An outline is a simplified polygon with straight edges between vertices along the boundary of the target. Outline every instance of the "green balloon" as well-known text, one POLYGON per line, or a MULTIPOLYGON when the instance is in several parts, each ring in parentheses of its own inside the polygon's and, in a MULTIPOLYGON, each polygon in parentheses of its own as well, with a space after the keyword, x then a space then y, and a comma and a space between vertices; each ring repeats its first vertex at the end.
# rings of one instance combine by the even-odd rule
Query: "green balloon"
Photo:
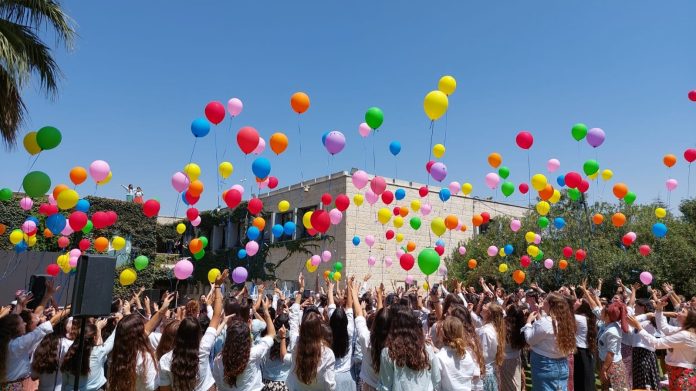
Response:
POLYGON ((631 191, 629 191, 624 197, 623 199, 627 205, 631 205, 635 201, 637 197, 635 193, 631 191))
POLYGON ((12 199, 12 197, 13 193, 12 193, 11 189, 7 188, 2 188, 4 189, 0 189, 0 201, 8 201, 12 199))
POLYGON ((137 270, 141 270, 145 269, 148 265, 149 261, 147 257, 143 255, 139 255, 141 256, 136 257, 134 261, 134 265, 136 269, 137 270))
POLYGON ((207 237, 203 236, 201 236, 198 238, 202 243, 202 248, 206 248, 208 244, 208 240, 207 237))
POLYGON ((198 253, 193 254, 194 259, 198 260, 202 259, 205 255, 205 250, 201 249, 198 253))
POLYGON ((418 217, 412 217, 409 221, 410 226, 415 230, 417 230, 420 228, 421 224, 421 219, 418 217))
POLYGON ((440 263, 440 257, 436 251, 432 248, 426 248, 419 253, 418 258, 418 265, 420 269, 425 275, 429 275, 433 273, 438 270, 440 263))
POLYGON ((26 193, 30 197, 40 197, 45 195, 49 190, 51 186, 51 181, 48 175, 42 172, 38 171, 34 171, 29 173, 24 177, 22 185, 26 193))
POLYGON ((588 132, 588 129, 586 125, 581 123, 578 123, 573 126, 571 130, 572 136, 576 141, 579 141, 585 138, 588 132))
POLYGON ((89 234, 93 229, 93 224, 91 220, 88 220, 87 224, 82 228, 82 232, 85 234, 89 234))
POLYGON ((542 216, 538 218, 537 223, 540 228, 547 228, 549 224, 549 220, 547 217, 543 216, 542 216))
POLYGON ((501 189, 502 193, 507 197, 514 193, 515 189, 515 185, 511 182, 507 181, 502 184, 501 189))
POLYGON ((586 161, 583 165, 583 169, 585 174, 589 176, 595 174, 599 169, 599 163, 595 160, 591 159, 586 161))
POLYGON ((36 136, 36 140, 39 147, 43 150, 48 150, 52 149, 56 147, 61 143, 62 137, 61 133, 56 127, 47 126, 42 128, 37 132, 36 136))
POLYGON ((568 189, 568 195, 571 200, 575 201, 579 200, 581 194, 580 191, 574 188, 570 188, 572 189, 568 189))
POLYGON ((365 121, 369 127, 373 129, 373 130, 377 130, 381 125, 383 123, 384 117, 383 113, 381 109, 377 107, 372 107, 367 110, 365 117, 365 121))
POLYGON ((534 260, 539 261, 543 260, 544 254, 542 250, 539 250, 539 252, 535 258, 534 256, 534 260))
POLYGON ((334 273, 333 271, 329 273, 329 280, 332 281, 334 280, 335 271, 334 273))
POLYGON ((498 174, 501 178, 506 179, 507 179, 510 173, 510 169, 509 168, 505 166, 501 166, 498 171, 498 174))
POLYGON ((335 262, 334 266, 334 270, 338 272, 342 271, 343 269, 343 264, 340 262, 335 262))

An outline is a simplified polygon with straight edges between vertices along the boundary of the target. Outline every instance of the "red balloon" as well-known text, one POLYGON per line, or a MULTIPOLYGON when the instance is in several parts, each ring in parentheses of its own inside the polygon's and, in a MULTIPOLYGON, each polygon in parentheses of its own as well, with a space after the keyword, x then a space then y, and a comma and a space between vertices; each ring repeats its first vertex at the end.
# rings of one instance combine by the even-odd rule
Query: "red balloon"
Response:
POLYGON ((335 205, 338 210, 342 212, 346 210, 349 207, 350 203, 349 197, 348 197, 344 194, 340 194, 336 197, 335 201, 335 205))
POLYGON ((108 226, 108 217, 106 213, 107 212, 97 211, 99 212, 95 212, 92 216, 92 220, 93 226, 96 229, 100 229, 104 228, 108 226))
POLYGON ((331 195, 328 193, 324 193, 321 198, 321 201, 323 205, 330 205, 333 199, 331 195))
POLYGON ((640 254, 644 256, 648 256, 651 252, 651 249, 649 245, 644 244, 644 245, 639 246, 639 250, 640 254))
POLYGON ((242 199, 242 195, 238 190, 234 189, 231 189, 226 191, 223 198, 228 208, 232 209, 239 205, 242 199))
POLYGON ((488 212, 484 212, 480 214, 483 219, 483 224, 490 222, 490 214, 488 212))
POLYGON ((526 194, 529 190, 529 185, 526 183, 521 183, 518 187, 519 190, 521 194, 526 194))
POLYGON ((436 164, 435 163, 435 161, 431 160, 430 161, 426 163, 426 170, 429 174, 430 173, 432 165, 436 164))
POLYGON ((578 188, 582 181, 582 178, 580 174, 576 172, 572 171, 566 174, 564 178, 566 186, 570 188, 578 188))
POLYGON ((442 256, 443 255, 445 250, 444 246, 437 246, 436 245, 435 250, 438 254, 438 255, 442 256))
POLYGON ((563 254, 565 258, 570 258, 573 254, 573 249, 569 246, 567 246, 563 248, 563 254))
POLYGON ((580 249, 578 249, 575 254, 575 256, 576 260, 581 262, 585 260, 586 256, 586 252, 584 250, 580 249))
POLYGON ((78 244, 79 249, 84 252, 85 251, 86 251, 90 248, 91 244, 90 240, 85 238, 85 239, 80 240, 78 244))
POLYGON ((184 195, 186 202, 190 205, 194 205, 200 200, 200 196, 195 196, 190 193, 187 190, 184 195))
POLYGON ((386 190, 381 194, 381 198, 384 204, 387 205, 391 204, 391 203, 394 199, 394 195, 391 191, 387 190, 386 190))
POLYGON ((394 231, 390 229, 391 230, 387 230, 385 234, 386 239, 389 240, 393 239, 395 235, 394 231))
POLYGON ((689 100, 696 102, 696 90, 692 90, 688 92, 688 96, 689 100))
POLYGON ((627 234, 622 237, 622 242, 625 247, 630 247, 633 242, 633 241, 629 235, 627 234))
POLYGON ((83 212, 79 211, 75 211, 70 214, 68 219, 71 227, 74 231, 78 231, 85 227, 88 221, 88 216, 83 212))
POLYGON ((198 216, 199 218, 199 212, 197 208, 191 207, 186 212, 187 219, 190 221, 194 221, 198 216))
POLYGON ((58 238, 57 242, 59 247, 62 249, 66 248, 70 243, 70 242, 69 238, 65 236, 62 236, 58 238))
POLYGON ((518 146, 522 149, 528 150, 532 147, 534 140, 534 139, 531 133, 526 131, 521 131, 517 134, 516 138, 516 142, 518 146))
POLYGON ((690 149, 685 150, 684 155, 685 160, 690 163, 696 161, 696 149, 692 148, 688 148, 690 149))
POLYGON ((320 209, 314 211, 311 216, 310 220, 312 227, 321 233, 326 233, 330 227, 330 219, 329 214, 325 211, 320 209))
POLYGON ((251 214, 256 215, 260 213, 262 211, 263 207, 263 202, 258 198, 252 198, 248 203, 247 208, 251 214))
POLYGON ((584 193, 588 191, 590 186, 589 182, 586 180, 582 180, 578 186, 577 185, 577 189, 581 192, 584 193))
POLYGON ((273 176, 269 176, 268 181, 268 187, 271 189, 275 189, 278 185, 279 181, 278 181, 277 177, 273 176))
POLYGON ((400 215, 401 209, 401 208, 397 206, 393 208, 393 215, 396 216, 400 215))
POLYGON ((53 205, 45 203, 46 204, 41 204, 38 210, 40 214, 41 214, 48 217, 54 214, 58 213, 58 207, 55 205, 53 205))
POLYGON ((208 120, 212 123, 217 125, 224 120, 225 116, 225 107, 220 102, 216 101, 211 101, 206 105, 205 110, 205 115, 208 120))
POLYGON ((54 277, 58 275, 60 271, 60 267, 56 264, 49 264, 46 268, 46 274, 48 274, 54 277))
POLYGON ((314 230, 316 229, 310 228, 306 230, 308 231, 307 232, 310 236, 314 236, 318 234, 318 231, 314 230))
POLYGON ((106 214, 108 221, 108 226, 111 226, 115 224, 118 218, 117 213, 113 211, 107 211, 106 214))
POLYGON ((523 255, 520 259, 520 263, 522 267, 529 267, 531 263, 531 259, 529 256, 525 255, 523 255))
POLYGON ((245 154, 249 154, 255 150, 259 143, 259 134, 255 128, 247 126, 240 129, 237 134, 237 142, 239 147, 245 154))
POLYGON ((419 194, 421 198, 425 197, 428 195, 429 191, 427 187, 428 186, 423 186, 419 188, 419 194))
POLYGON ((159 213, 160 209, 160 204, 157 200, 151 199, 150 199, 143 203, 143 212, 146 216, 150 218, 155 216, 159 213))
POLYGON ((408 271, 412 269, 414 265, 415 261, 414 257, 410 253, 406 253, 401 256, 399 260, 400 262, 400 266, 406 271, 408 271))

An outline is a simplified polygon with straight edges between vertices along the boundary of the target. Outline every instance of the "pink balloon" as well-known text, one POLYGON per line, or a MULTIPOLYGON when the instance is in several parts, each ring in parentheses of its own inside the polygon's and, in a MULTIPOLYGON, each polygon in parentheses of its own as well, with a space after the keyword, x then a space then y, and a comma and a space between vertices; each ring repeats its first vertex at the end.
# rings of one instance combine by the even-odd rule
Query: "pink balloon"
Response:
POLYGON ((408 284, 412 284, 414 280, 414 277, 411 275, 407 275, 405 279, 405 282, 408 284))
POLYGON ((21 227, 22 231, 27 234, 36 230, 37 227, 36 226, 35 222, 31 220, 28 220, 24 222, 21 227))
POLYGON ((171 179, 171 184, 174 189, 179 193, 180 193, 186 190, 190 183, 190 181, 187 175, 181 172, 176 172, 171 179))
POLYGON ((553 172, 557 171, 560 167, 560 161, 557 159, 553 158, 547 161, 547 169, 549 172, 553 172))
POLYGON ((379 176, 374 176, 370 182, 370 187, 373 192, 377 195, 381 195, 386 189, 387 185, 385 179, 379 176))
POLYGON ((72 249, 69 253, 69 255, 70 257, 79 258, 82 254, 81 250, 77 249, 72 249))
POLYGON ((538 244, 537 245, 541 243, 541 236, 539 234, 535 234, 534 239, 534 244, 538 244))
POLYGON ((110 167, 108 163, 102 160, 95 160, 90 164, 89 169, 90 174, 95 182, 103 181, 108 175, 110 171, 110 167))
POLYGON ((342 212, 335 208, 334 208, 329 211, 329 216, 331 223, 331 224, 336 225, 340 224, 342 220, 343 215, 342 212))
POLYGON ((384 263, 386 267, 391 267, 393 263, 393 259, 389 256, 385 256, 384 259, 384 263))
POLYGON ((369 256, 368 259, 368 265, 370 266, 374 266, 376 263, 376 258, 373 256, 369 256))
POLYGON ((33 201, 28 197, 24 197, 20 200, 19 204, 21 208, 22 209, 26 211, 31 209, 33 206, 33 201))
POLYGON ((253 256, 257 254, 259 249, 259 245, 258 242, 254 241, 250 241, 246 243, 245 248, 246 251, 248 256, 253 256))
POLYGON ((48 202, 51 205, 57 205, 57 202, 51 193, 47 196, 48 202))
POLYGON ((517 232, 521 227, 521 223, 520 220, 514 219, 513 219, 510 224, 510 227, 513 232, 517 232))
POLYGON ((359 126, 358 130, 360 135, 364 138, 368 136, 372 130, 366 123, 361 123, 359 126))
POLYGON ((458 249, 459 254, 461 255, 465 255, 467 251, 465 247, 464 246, 460 246, 458 249))
POLYGON ((432 178, 439 182, 441 182, 446 178, 447 174, 447 168, 445 164, 441 162, 435 162, 430 168, 430 174, 432 178))
POLYGON ((652 273, 645 271, 640 274, 640 281, 645 285, 650 285, 653 279, 652 273))
POLYGON ((459 192, 461 188, 461 184, 459 182, 455 181, 454 181, 450 183, 448 187, 450 191, 451 195, 455 195, 459 192))
POLYGON ((66 236, 70 235, 75 232, 74 231, 67 220, 66 219, 66 224, 64 228, 61 232, 62 235, 66 236))
POLYGON ((485 182, 487 187, 491 189, 495 189, 499 183, 500 182, 500 178, 498 174, 494 173, 488 173, 485 178, 485 182))
POLYGON ((231 190, 236 190, 242 194, 243 196, 244 192, 244 187, 242 185, 236 184, 232 186, 231 185, 231 190))
POLYGON ((260 155, 265 150, 266 144, 265 140, 261 137, 259 137, 259 141, 256 147, 252 152, 252 153, 256 155, 260 155))
POLYGON ((496 246, 489 246, 487 250, 487 254, 492 257, 497 255, 499 250, 498 249, 496 246))
POLYGON ((70 267, 76 267, 78 263, 78 257, 70 257, 69 259, 69 263, 68 263, 70 267))
POLYGON ((322 253, 322 260, 325 262, 329 262, 332 258, 332 254, 330 251, 326 250, 325 249, 322 253))
POLYGON ((314 255, 310 258, 310 262, 312 266, 318 266, 321 262, 321 257, 318 255, 314 255))
POLYGON ((448 271, 446 266, 445 265, 441 265, 438 271, 438 272, 442 277, 447 276, 448 271))
POLYGON ((227 105, 227 109, 229 113, 232 117, 236 117, 237 116, 242 112, 243 108, 243 104, 241 100, 237 98, 232 98, 228 101, 227 105))
POLYGON ((553 267, 554 261, 551 259, 546 259, 544 262, 544 264, 545 268, 550 269, 553 267))
POLYGON ((422 205, 421 204, 420 211, 423 216, 425 216, 429 215, 432 211, 432 207, 430 204, 426 203, 422 205))
POLYGON ((379 198, 379 196, 374 193, 371 189, 368 189, 365 193, 365 197, 366 199, 370 205, 374 205, 378 200, 379 198))
POLYGON ((678 185, 678 181, 675 179, 668 179, 666 182, 666 187, 668 191, 672 191, 676 189, 678 185))
POLYGON ((358 189, 363 189, 367 184, 369 179, 368 174, 364 171, 360 170, 356 170, 352 175, 352 182, 354 186, 358 189))
POLYGON ((406 253, 405 252, 405 251, 400 248, 396 251, 396 257, 399 258, 406 253))
POLYGON ((368 247, 372 247, 375 243, 375 237, 372 235, 367 235, 365 238, 365 243, 366 243, 368 247))
POLYGON ((191 225, 195 227, 197 227, 201 222, 201 217, 199 216, 192 221, 191 220, 191 225))
POLYGON ((174 274, 177 279, 182 280, 189 278, 192 274, 194 267, 190 261, 186 259, 182 259, 176 263, 174 267, 174 274))
POLYGON ((637 238, 637 237, 636 233, 631 231, 632 232, 628 232, 625 236, 631 239, 631 242, 635 242, 637 238))

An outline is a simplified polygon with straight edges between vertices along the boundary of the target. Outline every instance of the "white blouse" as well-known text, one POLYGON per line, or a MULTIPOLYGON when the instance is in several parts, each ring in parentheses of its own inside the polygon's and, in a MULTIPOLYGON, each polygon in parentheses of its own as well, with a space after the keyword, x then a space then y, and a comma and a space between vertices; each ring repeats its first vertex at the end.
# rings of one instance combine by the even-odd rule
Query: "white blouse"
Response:
POLYGON ((488 374, 495 373, 496 363, 496 357, 498 345, 498 336, 493 324, 489 323, 476 330, 481 342, 481 344, 486 372, 488 374))
POLYGON ((9 383, 29 376, 31 372, 31 358, 33 353, 45 335, 54 332, 51 323, 47 321, 42 323, 31 332, 11 340, 8 344, 6 362, 6 378, 9 383))
POLYGON ((553 328, 552 318, 548 316, 543 316, 531 325, 527 324, 521 329, 525 336, 526 341, 534 352, 543 356, 554 359, 566 358, 566 356, 559 352, 555 334, 553 328))
POLYGON ((474 377, 480 376, 480 369, 474 360, 472 352, 467 349, 466 354, 462 357, 458 357, 455 351, 450 346, 445 346, 435 355, 439 363, 440 371, 441 385, 440 386, 442 390, 470 390, 472 387, 472 381, 474 377))
POLYGON ((367 327, 366 320, 363 316, 359 316, 355 319, 355 323, 357 335, 357 341, 361 348, 363 353, 362 363, 361 364, 360 377, 363 382, 376 389, 379 384, 379 376, 375 372, 372 366, 372 353, 370 343, 370 332, 367 327))
POLYGON ((680 327, 676 327, 668 325, 661 311, 655 313, 657 328, 666 335, 661 338, 656 338, 648 333, 645 329, 641 330, 639 334, 643 342, 648 344, 656 349, 668 349, 665 362, 669 365, 682 368, 692 369, 696 369, 696 334, 680 327))
MULTIPOLYGON (((316 377, 311 384, 303 384, 297 377, 294 367, 288 376, 286 383, 287 386, 290 391, 334 391, 336 387, 335 374, 335 358, 332 350, 322 345, 320 361, 316 377)), ((294 353, 293 356, 293 361, 297 361, 294 353)))
MULTIPOLYGON (((199 345, 199 350, 198 357, 199 361, 198 365, 199 369, 198 371, 199 377, 194 391, 206 391, 216 383, 211 373, 209 355, 216 338, 217 333, 216 328, 208 327, 199 345)), ((160 373, 159 386, 172 386, 173 379, 171 371, 171 367, 173 356, 173 350, 160 358, 160 373)))
MULTIPOLYGON (((345 309, 346 316, 348 320, 347 326, 348 338, 348 349, 346 355, 342 357, 336 359, 335 365, 336 369, 336 372, 340 373, 349 372, 351 368, 352 363, 353 349, 353 345, 352 343, 355 329, 354 320, 353 309, 345 309)), ((328 306, 328 317, 330 318, 333 314, 336 309, 336 304, 332 304, 328 306)))
POLYGON ((261 338, 260 342, 252 346, 251 349, 247 366, 241 374, 237 376, 235 387, 226 383, 224 377, 224 365, 223 361, 221 353, 215 358, 212 369, 212 373, 218 390, 222 391, 235 390, 260 391, 263 389, 263 385, 261 373, 261 365, 263 358, 273 345, 274 341, 272 337, 266 336, 261 338))
POLYGON ((579 348, 586 349, 588 348, 587 343, 587 337, 588 331, 587 318, 583 315, 575 314, 576 332, 575 338, 576 342, 576 346, 579 348))

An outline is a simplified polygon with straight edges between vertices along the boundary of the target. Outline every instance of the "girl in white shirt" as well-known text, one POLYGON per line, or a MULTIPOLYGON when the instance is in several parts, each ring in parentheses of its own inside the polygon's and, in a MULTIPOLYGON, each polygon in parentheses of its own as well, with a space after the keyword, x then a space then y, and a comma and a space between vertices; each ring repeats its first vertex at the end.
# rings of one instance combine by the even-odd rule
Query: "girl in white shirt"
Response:
POLYGON ((289 390, 315 391, 324 390, 332 391, 336 389, 335 374, 335 358, 332 351, 325 342, 321 315, 315 312, 306 313, 301 323, 297 340, 293 353, 294 367, 288 376, 287 383, 289 390))
MULTIPOLYGON (((112 333, 107 340, 100 345, 101 337, 101 330, 107 325, 107 319, 101 319, 92 324, 87 324, 85 327, 83 359, 81 366, 81 371, 77 380, 74 375, 77 371, 79 354, 78 349, 79 345, 79 341, 74 341, 67 353, 61 366, 63 377, 63 387, 67 390, 72 390, 76 381, 78 384, 78 390, 85 391, 97 390, 106 385, 107 380, 104 374, 104 365, 114 345, 114 341, 115 333, 112 333)), ((86 318, 80 321, 86 321, 86 318)))
POLYGON ((356 316, 355 321, 357 340, 363 354, 360 371, 360 379, 362 380, 361 391, 376 391, 379 385, 380 359, 382 349, 388 336, 388 312, 386 308, 382 308, 382 300, 384 288, 382 284, 377 291, 377 310, 373 318, 369 329, 361 307, 355 289, 352 289, 353 295, 353 307, 356 316))
POLYGON ((467 345, 465 338, 464 325, 459 319, 453 316, 448 316, 442 323, 440 330, 443 346, 436 356, 439 362, 441 385, 441 390, 459 390, 466 391, 472 389, 472 381, 478 369, 471 352, 467 350, 467 345))
MULTIPOLYGON (((633 387, 642 389, 649 385, 653 389, 658 389, 660 378, 657 363, 657 359, 654 348, 648 344, 643 343, 641 338, 637 336, 637 338, 633 338, 632 364, 633 366, 633 387)), ((654 307, 649 299, 642 298, 635 301, 635 314, 641 325, 647 332, 654 336, 657 332, 655 319, 649 320, 645 314, 654 312, 654 307)))
POLYGON ((485 374, 482 379, 484 391, 498 391, 498 376, 499 368, 502 364, 504 359, 504 351, 506 339, 502 307, 496 303, 491 302, 484 305, 481 313, 485 324, 477 330, 481 343, 485 365, 485 374))
POLYGON ((332 333, 332 350, 336 360, 335 365, 336 387, 342 391, 356 391, 356 385, 350 372, 353 353, 353 344, 352 344, 354 332, 353 299, 351 294, 346 295, 346 309, 336 306, 333 295, 334 284, 328 281, 328 313, 329 323, 332 333))
POLYGON ((64 347, 62 341, 66 333, 65 327, 66 321, 61 321, 54 327, 53 332, 44 337, 34 352, 32 359, 32 378, 39 381, 38 391, 60 391, 62 384, 62 374, 60 370, 60 364, 67 351, 64 347))

